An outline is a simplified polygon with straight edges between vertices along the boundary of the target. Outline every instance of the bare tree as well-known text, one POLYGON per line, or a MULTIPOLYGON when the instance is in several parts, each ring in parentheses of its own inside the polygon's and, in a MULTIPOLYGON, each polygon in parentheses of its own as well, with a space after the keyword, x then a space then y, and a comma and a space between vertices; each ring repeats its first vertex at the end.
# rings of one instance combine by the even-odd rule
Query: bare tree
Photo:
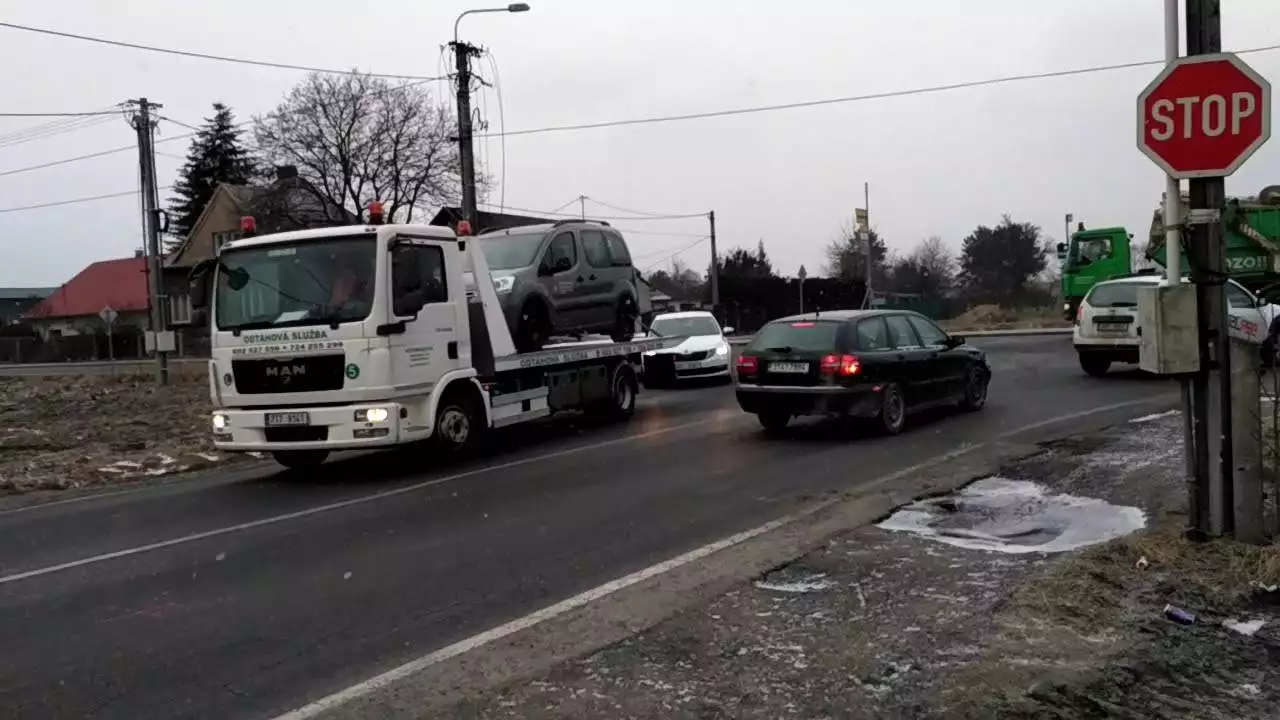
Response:
POLYGON ((263 164, 294 166, 324 207, 342 208, 359 218, 370 201, 382 200, 388 221, 411 222, 416 211, 456 201, 460 194, 460 163, 455 142, 456 121, 447 108, 435 101, 423 84, 394 84, 384 79, 356 73, 341 75, 313 73, 292 89, 276 109, 255 119, 255 137, 263 164))

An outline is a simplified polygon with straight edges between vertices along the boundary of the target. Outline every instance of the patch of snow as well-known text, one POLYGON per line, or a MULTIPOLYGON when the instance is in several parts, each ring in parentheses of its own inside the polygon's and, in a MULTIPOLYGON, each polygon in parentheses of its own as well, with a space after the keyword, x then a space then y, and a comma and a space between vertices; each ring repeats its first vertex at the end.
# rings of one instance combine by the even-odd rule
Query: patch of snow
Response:
POLYGON ((212 462, 218 462, 221 458, 219 455, 211 453, 200 452, 195 454, 199 457, 207 461, 212 462))
POLYGON ((1260 688, 1254 684, 1243 684, 1236 687, 1237 694, 1243 697, 1250 698, 1256 698, 1262 695, 1260 688))
POLYGON ((1161 418, 1173 416, 1181 414, 1181 411, 1177 409, 1173 409, 1164 412, 1156 413, 1143 416, 1132 419, 1128 421, 1133 424, 1150 422, 1161 418))
POLYGON ((911 533, 960 548, 1017 554, 1064 552, 1115 539, 1145 527, 1147 518, 1140 508, 1112 505, 1099 499, 1051 493, 1043 486, 1031 482, 992 477, 976 481, 954 495, 917 501, 896 512, 877 526, 885 530, 911 533))
POLYGON ((1262 619, 1256 619, 1248 621, 1230 619, 1222 621, 1223 626, 1228 629, 1248 637, 1253 637, 1267 622, 1262 619))
POLYGON ((835 583, 826 578, 825 573, 813 575, 804 579, 792 581, 775 581, 759 580, 755 582, 755 586, 760 589, 769 591, 793 594, 800 594, 825 591, 834 587, 835 583))

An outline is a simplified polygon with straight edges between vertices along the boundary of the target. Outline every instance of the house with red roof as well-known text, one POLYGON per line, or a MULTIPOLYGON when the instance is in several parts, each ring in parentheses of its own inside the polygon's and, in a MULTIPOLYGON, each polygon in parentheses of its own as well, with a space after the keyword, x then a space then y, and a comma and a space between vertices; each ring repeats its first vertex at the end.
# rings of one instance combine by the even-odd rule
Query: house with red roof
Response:
POLYGON ((103 333, 107 325, 99 314, 107 307, 116 312, 115 329, 146 328, 148 321, 148 295, 145 257, 139 256, 94 262, 81 271, 66 283, 54 290, 24 315, 24 319, 31 323, 44 338, 103 333))

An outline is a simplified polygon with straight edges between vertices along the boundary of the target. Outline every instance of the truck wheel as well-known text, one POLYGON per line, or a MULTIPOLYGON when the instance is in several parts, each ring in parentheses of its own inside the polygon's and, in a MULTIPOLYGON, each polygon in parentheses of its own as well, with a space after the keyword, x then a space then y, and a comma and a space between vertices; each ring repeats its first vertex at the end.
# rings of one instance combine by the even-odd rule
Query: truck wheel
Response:
POLYGON ((1109 368, 1111 361, 1106 357, 1091 353, 1079 353, 1079 360, 1081 368, 1089 375, 1095 377, 1101 377, 1105 375, 1109 368))
POLYGON ((631 296, 627 295, 620 300, 616 311, 615 325, 611 337, 616 342, 626 342, 631 340, 636 332, 636 323, 638 316, 635 304, 631 296))
POLYGON ((900 387, 895 383, 889 383, 883 387, 879 417, 879 423, 880 429, 884 434, 892 436, 901 433, 905 426, 907 413, 905 398, 900 387))
POLYGON ((272 456, 275 461, 289 470, 298 471, 314 469, 320 466, 327 458, 330 453, 328 450, 283 450, 271 452, 272 456))
POLYGON ((456 390, 447 391, 436 410, 435 424, 431 438, 437 448, 447 455, 456 456, 464 454, 474 446, 483 429, 483 421, 477 409, 475 400, 468 392, 456 390))
POLYGON ((626 420, 634 415, 638 388, 638 384, 635 371, 630 364, 623 363, 617 367, 612 376, 609 397, 593 404, 589 410, 591 414, 602 419, 615 420, 626 420))
POLYGON ((549 313, 538 301, 532 301, 525 304, 523 308, 517 325, 514 342, 518 352, 534 352, 540 350, 545 345, 550 334, 550 326, 549 313))

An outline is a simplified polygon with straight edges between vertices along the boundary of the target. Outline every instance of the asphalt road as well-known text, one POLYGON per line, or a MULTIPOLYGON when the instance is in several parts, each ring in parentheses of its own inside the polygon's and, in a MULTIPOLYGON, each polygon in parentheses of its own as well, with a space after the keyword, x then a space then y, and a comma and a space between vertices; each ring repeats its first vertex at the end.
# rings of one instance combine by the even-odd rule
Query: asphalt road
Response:
POLYGON ((581 427, 563 420, 499 437, 500 449, 465 464, 440 468, 406 450, 332 464, 313 479, 293 481, 259 470, 0 514, 0 707, 7 718, 271 717, 431 651, 678 553, 778 517, 827 492, 845 489, 970 443, 992 439, 1055 417, 1134 399, 1174 396, 1171 385, 1128 373, 1095 380, 1080 373, 1067 337, 1014 337, 973 341, 988 351, 995 375, 988 406, 982 413, 927 418, 896 439, 850 438, 823 427, 800 427, 776 441, 763 438, 754 419, 739 413, 728 386, 647 393, 635 420, 627 426, 581 427))

